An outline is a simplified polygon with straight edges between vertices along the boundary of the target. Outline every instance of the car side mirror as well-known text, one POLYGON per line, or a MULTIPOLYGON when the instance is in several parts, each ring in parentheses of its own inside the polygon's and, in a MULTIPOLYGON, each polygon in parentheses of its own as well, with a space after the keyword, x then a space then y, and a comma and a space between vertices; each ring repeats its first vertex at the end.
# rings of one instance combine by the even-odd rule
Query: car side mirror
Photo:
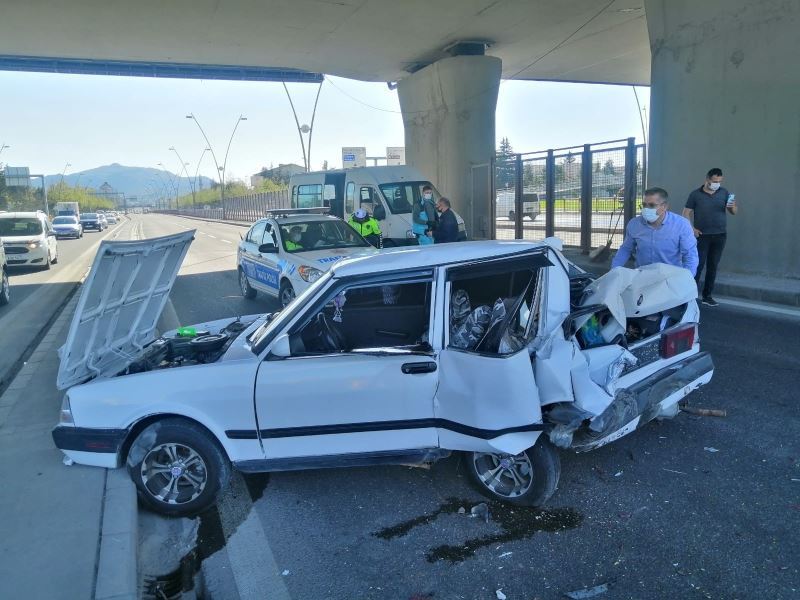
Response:
POLYGON ((260 245, 258 249, 259 253, 267 254, 272 253, 278 253, 278 248, 274 244, 266 243, 260 245))
POLYGON ((373 215, 375 219, 380 220, 385 220, 387 215, 386 216, 386 211, 383 205, 379 204, 374 207, 373 215))
POLYGON ((46 235, 49 237, 52 237, 56 235, 54 231, 48 231, 46 235))
POLYGON ((288 334, 281 334, 273 342, 270 352, 271 355, 280 358, 286 358, 291 356, 290 342, 288 334))

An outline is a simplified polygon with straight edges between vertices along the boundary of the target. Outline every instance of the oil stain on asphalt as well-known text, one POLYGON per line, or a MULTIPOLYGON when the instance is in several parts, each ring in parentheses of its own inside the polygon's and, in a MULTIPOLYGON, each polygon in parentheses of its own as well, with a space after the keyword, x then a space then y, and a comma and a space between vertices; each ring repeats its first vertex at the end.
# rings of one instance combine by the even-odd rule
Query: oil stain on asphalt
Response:
MULTIPOLYGON (((575 528, 581 525, 583 518, 578 512, 570 508, 542 509, 520 506, 514 506, 494 500, 490 500, 486 502, 491 520, 498 524, 502 530, 498 533, 470 539, 459 545, 441 545, 433 548, 426 553, 426 559, 432 563, 442 560, 457 563, 473 556, 478 549, 495 544, 526 539, 539 532, 556 532, 575 528)), ((443 514, 457 514, 472 503, 462 500, 450 498, 434 511, 380 530, 372 534, 377 537, 386 540, 406 535, 416 527, 429 524, 443 514)))

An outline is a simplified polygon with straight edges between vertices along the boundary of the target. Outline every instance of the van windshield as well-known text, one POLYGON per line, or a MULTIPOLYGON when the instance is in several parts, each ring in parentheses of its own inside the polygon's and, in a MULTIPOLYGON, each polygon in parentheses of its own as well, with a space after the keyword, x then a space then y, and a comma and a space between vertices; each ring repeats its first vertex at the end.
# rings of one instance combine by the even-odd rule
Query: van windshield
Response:
POLYGON ((38 235, 42 234, 42 226, 40 220, 34 217, 30 218, 18 217, 20 218, 0 218, 0 236, 15 236, 38 235))
POLYGON ((436 202, 440 196, 437 190, 427 181, 416 181, 412 182, 402 182, 383 184, 379 186, 382 193, 383 193, 390 211, 394 214, 411 214, 414 203, 420 201, 422 189, 426 185, 432 187, 434 196, 433 201, 436 202))

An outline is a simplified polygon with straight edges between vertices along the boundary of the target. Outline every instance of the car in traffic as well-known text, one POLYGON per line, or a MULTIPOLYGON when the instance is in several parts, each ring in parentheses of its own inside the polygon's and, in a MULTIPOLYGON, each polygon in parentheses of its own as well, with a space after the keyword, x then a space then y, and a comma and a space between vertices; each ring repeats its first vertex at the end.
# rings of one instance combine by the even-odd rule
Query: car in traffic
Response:
POLYGON ((78 239, 83 237, 83 228, 78 218, 74 216, 56 216, 52 222, 55 233, 58 239, 70 237, 78 239))
MULTIPOLYGON (((503 216, 507 216, 509 220, 514 221, 517 213, 516 200, 516 193, 514 189, 500 189, 496 191, 496 214, 498 217, 503 216)), ((522 202, 522 218, 529 217, 533 222, 541 213, 539 194, 528 190, 523 189, 522 202)))
POLYGON ((102 225, 103 229, 107 229, 109 225, 107 218, 105 213, 97 213, 98 220, 102 222, 102 225))
POLYGON ((80 217, 80 223, 84 231, 93 230, 101 232, 106 228, 105 220, 97 213, 82 213, 80 217))
POLYGON ((156 511, 172 516, 193 515, 211 506, 234 468, 245 473, 389 464, 426 465, 458 452, 471 482, 485 495, 513 504, 542 505, 555 492, 560 472, 558 448, 580 452, 599 448, 657 419, 676 416, 679 400, 712 378, 713 361, 699 346, 697 291, 689 271, 668 265, 615 270, 595 280, 561 255, 559 241, 483 241, 394 249, 338 261, 280 312, 222 319, 156 335, 156 324, 195 231, 155 239, 102 243, 80 296, 60 359, 57 384, 64 394, 59 423, 51 432, 56 446, 76 463, 108 468, 126 466, 143 502, 156 511))
POLYGON ((105 214, 105 216, 106 220, 109 225, 113 224, 117 224, 118 220, 118 218, 116 214, 112 212, 110 212, 105 214))
POLYGON ((58 261, 58 248, 56 234, 46 214, 40 210, 35 212, 9 212, 0 214, 0 241, 3 245, 8 266, 21 267, 39 267, 48 269, 58 261))
POLYGON ((7 305, 10 301, 10 297, 11 297, 7 263, 4 248, 2 243, 0 243, 0 306, 7 305))
POLYGON ((300 209, 275 213, 254 223, 240 242, 237 254, 237 266, 240 291, 245 298, 253 298, 260 292, 277 298, 284 307, 340 259, 361 254, 371 254, 378 252, 345 222, 336 217, 300 209))

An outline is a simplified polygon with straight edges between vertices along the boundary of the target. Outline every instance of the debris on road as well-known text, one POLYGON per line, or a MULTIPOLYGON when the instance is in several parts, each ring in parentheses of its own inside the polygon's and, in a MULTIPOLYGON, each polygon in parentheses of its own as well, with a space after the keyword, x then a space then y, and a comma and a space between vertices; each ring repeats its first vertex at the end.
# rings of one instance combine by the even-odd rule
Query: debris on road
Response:
POLYGON ((466 513, 466 509, 464 507, 460 507, 457 512, 459 514, 464 514, 466 513))
POLYGON ((285 570, 283 571, 282 572, 282 576, 287 576, 291 573, 290 572, 289 570, 285 570))
POLYGON ((503 558, 509 556, 513 554, 513 552, 508 551, 510 552, 505 552, 499 556, 499 558, 503 558))
POLYGON ((489 514, 488 505, 485 503, 481 503, 471 508, 471 516, 476 517, 482 518, 488 523, 489 521, 489 514))
POLYGON ((679 404, 680 410, 689 414, 700 416, 727 417, 727 411, 719 409, 709 409, 696 407, 692 407, 683 402, 679 404))
POLYGON ((609 589, 608 584, 605 583, 594 587, 564 593, 564 595, 572 600, 583 600, 597 596, 606 593, 609 589))
POLYGON ((63 464, 67 466, 72 466, 74 463, 73 459, 65 455, 64 455, 62 459, 63 464))
POLYGON ((506 600, 507 596, 502 592, 502 589, 498 589, 497 591, 496 589, 496 594, 497 600, 506 600))
POLYGON ((687 473, 681 471, 670 469, 664 468, 661 470, 678 474, 686 475, 687 473))
POLYGON ((713 447, 704 447, 704 450, 708 452, 713 453, 719 452, 719 450, 713 447))

